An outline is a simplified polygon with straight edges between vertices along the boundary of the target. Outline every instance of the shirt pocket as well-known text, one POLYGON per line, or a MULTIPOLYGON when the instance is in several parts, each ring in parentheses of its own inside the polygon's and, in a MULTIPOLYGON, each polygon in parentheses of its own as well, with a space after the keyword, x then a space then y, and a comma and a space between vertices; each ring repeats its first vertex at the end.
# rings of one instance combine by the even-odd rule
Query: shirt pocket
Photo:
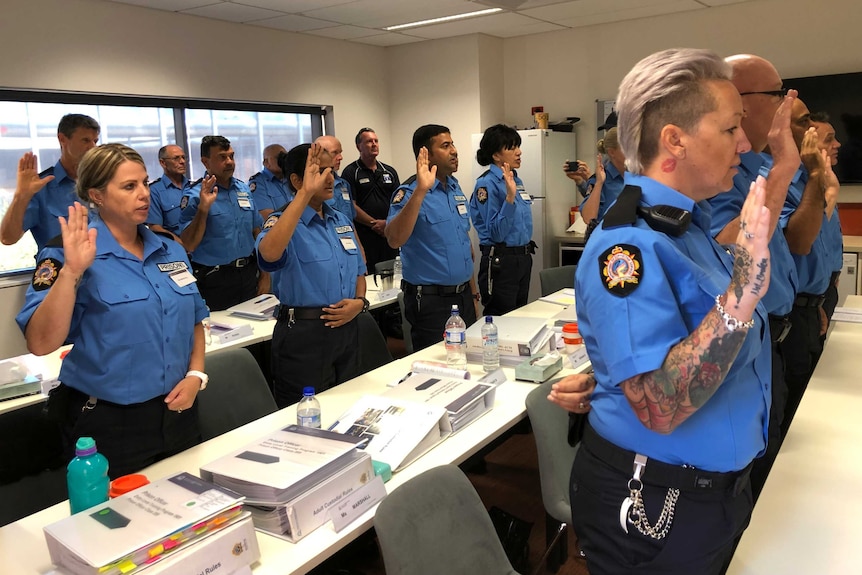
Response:
POLYGON ((150 293, 145 285, 132 283, 114 284, 100 283, 97 288, 98 297, 104 305, 105 311, 100 332, 101 338, 106 341, 122 342, 123 344, 140 343, 148 340, 148 330, 142 328, 140 324, 148 314, 148 308, 157 303, 150 301, 150 293))

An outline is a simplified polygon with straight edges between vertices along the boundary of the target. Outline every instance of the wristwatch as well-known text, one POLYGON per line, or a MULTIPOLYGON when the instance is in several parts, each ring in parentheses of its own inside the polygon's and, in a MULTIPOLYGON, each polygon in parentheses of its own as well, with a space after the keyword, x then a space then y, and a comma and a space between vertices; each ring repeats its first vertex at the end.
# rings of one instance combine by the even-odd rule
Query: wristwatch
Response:
POLYGON ((476 301, 480 301, 481 299, 481 294, 477 292, 472 294, 472 298, 476 301))
POLYGON ((193 376, 198 377, 201 381, 199 390, 202 391, 207 388, 208 380, 209 379, 207 374, 201 371, 197 370, 190 370, 186 373, 186 377, 193 376))
POLYGON ((370 304, 369 300, 362 296, 357 296, 356 299, 358 299, 362 300, 363 304, 363 305, 362 309, 360 313, 364 313, 368 311, 370 304))

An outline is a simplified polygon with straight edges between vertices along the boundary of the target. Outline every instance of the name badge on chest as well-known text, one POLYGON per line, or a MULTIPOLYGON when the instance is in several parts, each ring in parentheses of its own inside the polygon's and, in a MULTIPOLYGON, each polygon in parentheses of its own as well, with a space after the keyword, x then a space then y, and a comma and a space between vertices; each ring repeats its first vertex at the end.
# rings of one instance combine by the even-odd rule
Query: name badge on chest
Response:
POLYGON ((180 270, 172 272, 169 275, 170 279, 179 287, 183 287, 197 281, 190 271, 186 269, 187 270, 180 270))
POLYGON ((529 193, 523 191, 519 194, 521 198, 521 199, 527 202, 531 202, 533 200, 532 199, 529 193))
POLYGON ((248 197, 239 197, 237 201, 238 201, 239 208, 240 207, 244 209, 250 209, 251 207, 251 203, 248 197))
POLYGON ((344 201, 350 201, 350 195, 348 191, 346 190, 342 190, 341 195, 344 201))
POLYGON ((348 236, 343 236, 339 238, 342 245, 345 250, 354 250, 358 248, 352 237, 348 236))
POLYGON ((457 206, 457 210, 460 215, 463 216, 467 214, 467 208, 466 204, 460 203, 457 206))
POLYGON ((368 178, 363 178, 359 179, 359 181, 360 184, 366 184, 370 182, 370 179, 368 178))

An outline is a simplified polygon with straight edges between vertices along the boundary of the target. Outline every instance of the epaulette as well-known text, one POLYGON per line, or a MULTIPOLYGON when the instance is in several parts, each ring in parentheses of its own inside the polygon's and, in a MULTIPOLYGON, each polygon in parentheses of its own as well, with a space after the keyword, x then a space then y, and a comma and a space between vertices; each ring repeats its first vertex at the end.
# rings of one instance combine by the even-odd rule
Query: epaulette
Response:
POLYGON ((42 178, 47 177, 45 176, 50 176, 54 175, 54 166, 52 166, 48 168, 39 173, 39 177, 42 178))
POLYGON ((414 182, 416 181, 416 175, 414 174, 400 185, 405 186, 411 185, 414 182))
POLYGON ((204 178, 202 177, 197 180, 194 181, 189 184, 189 187, 194 187, 200 184, 204 178))
POLYGON ((249 181, 256 179, 257 177, 261 175, 261 173, 260 171, 256 173, 249 178, 249 181))
POLYGON ((58 234, 58 235, 52 238, 46 243, 44 247, 52 247, 57 248, 55 247, 63 248, 63 243, 62 234, 58 234))
POLYGON ((150 187, 155 184, 161 181, 161 177, 158 178, 148 183, 148 187, 150 187))
POLYGON ((478 177, 481 178, 482 178, 486 176, 490 173, 490 169, 489 169, 485 171, 478 177))
POLYGON ((152 232, 157 235, 160 236, 164 237, 173 241, 176 241, 175 236, 169 232, 160 230, 156 231, 151 229, 152 232))
POLYGON ((626 185, 615 202, 606 212, 602 220, 602 228, 607 229, 621 226, 634 224, 637 219, 637 210, 642 193, 641 187, 626 185))

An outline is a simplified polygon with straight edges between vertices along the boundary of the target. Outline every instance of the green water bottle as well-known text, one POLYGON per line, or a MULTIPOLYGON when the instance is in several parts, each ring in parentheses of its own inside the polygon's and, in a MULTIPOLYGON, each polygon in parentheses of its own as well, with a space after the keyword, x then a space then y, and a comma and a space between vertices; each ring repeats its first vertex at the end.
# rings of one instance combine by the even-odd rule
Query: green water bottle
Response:
POLYGON ((109 492, 108 463, 107 459, 97 451, 94 439, 90 437, 80 437, 76 443, 76 457, 67 465, 67 484, 71 513, 75 514, 103 502, 107 501, 109 492))

